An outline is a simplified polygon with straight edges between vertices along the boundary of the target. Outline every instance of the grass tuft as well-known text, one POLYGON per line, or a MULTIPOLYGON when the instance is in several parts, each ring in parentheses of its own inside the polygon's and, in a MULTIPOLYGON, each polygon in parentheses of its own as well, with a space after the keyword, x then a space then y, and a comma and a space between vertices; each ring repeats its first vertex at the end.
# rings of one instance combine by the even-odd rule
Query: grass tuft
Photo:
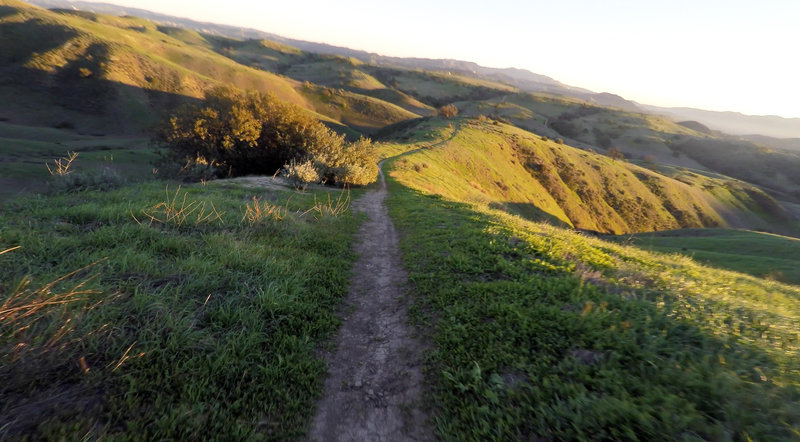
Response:
POLYGON ((350 204, 350 192, 348 191, 340 193, 336 199, 332 201, 330 194, 327 194, 325 201, 318 201, 315 194, 313 206, 300 215, 302 217, 311 214, 314 219, 318 219, 330 217, 336 218, 349 210, 350 204))
POLYGON ((73 151, 68 152, 66 157, 64 157, 53 160, 54 164, 52 168, 46 163, 46 167, 51 176, 64 176, 69 174, 72 172, 70 169, 73 162, 78 157, 78 153, 73 151))
MULTIPOLYGON (((181 188, 179 185, 174 194, 171 194, 168 187, 166 189, 166 199, 152 206, 145 208, 141 212, 147 219, 148 225, 157 224, 171 225, 177 227, 181 227, 185 224, 197 227, 204 224, 224 224, 223 218, 224 212, 219 212, 211 201, 192 200, 188 199, 189 194, 185 191, 181 194, 181 188)), ((132 215, 139 225, 143 224, 132 214, 132 215)))
POLYGON ((268 220, 277 221, 281 221, 287 216, 288 210, 288 199, 286 206, 282 207, 266 202, 262 202, 258 197, 254 196, 251 203, 249 203, 245 206, 245 210, 241 220, 242 223, 246 223, 251 227, 268 220))

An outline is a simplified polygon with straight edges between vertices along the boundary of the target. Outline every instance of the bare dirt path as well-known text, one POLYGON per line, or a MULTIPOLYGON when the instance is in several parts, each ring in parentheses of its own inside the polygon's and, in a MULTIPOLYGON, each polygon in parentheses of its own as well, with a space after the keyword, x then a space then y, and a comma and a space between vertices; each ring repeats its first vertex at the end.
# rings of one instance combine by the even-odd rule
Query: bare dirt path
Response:
POLYGON ((358 258, 345 304, 343 322, 336 340, 336 351, 328 357, 329 372, 309 435, 311 441, 421 441, 434 439, 422 403, 421 343, 411 335, 406 322, 406 306, 403 300, 403 287, 407 279, 399 253, 397 235, 383 202, 387 194, 386 184, 381 170, 379 188, 369 192, 352 204, 353 208, 366 214, 368 219, 361 228, 355 247, 358 258))

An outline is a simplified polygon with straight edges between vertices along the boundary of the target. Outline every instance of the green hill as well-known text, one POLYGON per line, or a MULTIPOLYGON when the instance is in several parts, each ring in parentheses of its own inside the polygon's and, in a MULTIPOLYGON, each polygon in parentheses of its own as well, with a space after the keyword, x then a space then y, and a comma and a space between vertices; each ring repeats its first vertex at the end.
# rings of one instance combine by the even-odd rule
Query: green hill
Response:
MULTIPOLYGON (((5 12, 0 19, 0 45, 9 49, 0 54, 0 64, 3 74, 0 83, 0 116, 17 123, 48 126, 68 125, 82 132, 137 133, 152 123, 163 111, 188 100, 203 98, 205 90, 221 84, 228 84, 244 89, 268 92, 318 114, 319 119, 336 124, 351 125, 367 132, 417 115, 390 103, 347 91, 341 92, 343 106, 330 106, 330 101, 319 94, 309 93, 300 81, 242 64, 224 55, 226 47, 219 38, 213 39, 191 31, 160 26, 142 19, 63 10, 48 11, 19 2, 3 1, 5 12)), ((275 52, 292 52, 290 48, 261 43, 262 48, 275 52)), ((245 47, 249 42, 236 42, 245 47)))
POLYGON ((535 219, 543 216, 580 229, 608 233, 623 233, 673 229, 684 227, 724 227, 729 226, 784 230, 794 228, 792 218, 770 197, 753 185, 717 175, 704 175, 683 169, 671 169, 663 173, 549 140, 514 127, 484 119, 463 119, 451 121, 433 120, 421 123, 427 126, 448 125, 451 137, 438 144, 413 139, 413 130, 428 130, 415 127, 403 129, 395 136, 409 139, 384 148, 395 151, 423 148, 399 160, 392 176, 406 186, 446 197, 451 200, 485 204, 535 219))

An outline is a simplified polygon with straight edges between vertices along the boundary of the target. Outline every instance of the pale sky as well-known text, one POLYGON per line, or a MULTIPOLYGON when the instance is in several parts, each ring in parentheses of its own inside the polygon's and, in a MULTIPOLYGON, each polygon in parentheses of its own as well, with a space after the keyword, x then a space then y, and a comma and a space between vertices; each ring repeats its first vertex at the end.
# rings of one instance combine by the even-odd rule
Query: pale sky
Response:
POLYGON ((800 117, 800 0, 488 0, 409 0, 402 2, 354 0, 217 1, 201 0, 103 0, 109 2, 205 21, 254 28, 291 38, 325 43, 393 56, 461 59, 492 67, 518 67, 551 77, 566 84, 601 92, 611 92, 645 104, 695 107, 712 110, 730 110, 749 114, 800 117))

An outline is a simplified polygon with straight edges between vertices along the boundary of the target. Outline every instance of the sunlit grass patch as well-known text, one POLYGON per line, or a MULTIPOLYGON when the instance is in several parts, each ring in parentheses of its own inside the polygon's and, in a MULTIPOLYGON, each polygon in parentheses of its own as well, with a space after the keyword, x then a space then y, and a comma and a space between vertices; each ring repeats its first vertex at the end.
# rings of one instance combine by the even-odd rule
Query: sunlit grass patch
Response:
POLYGON ((533 223, 475 204, 463 204, 423 195, 390 181, 391 195, 387 203, 401 238, 401 247, 417 299, 412 316, 432 332, 433 349, 428 356, 428 371, 433 387, 430 397, 437 406, 434 421, 441 438, 457 440, 599 439, 792 439, 800 428, 800 337, 796 325, 800 319, 800 291, 796 287, 703 266, 683 256, 652 254, 545 224, 533 223))

